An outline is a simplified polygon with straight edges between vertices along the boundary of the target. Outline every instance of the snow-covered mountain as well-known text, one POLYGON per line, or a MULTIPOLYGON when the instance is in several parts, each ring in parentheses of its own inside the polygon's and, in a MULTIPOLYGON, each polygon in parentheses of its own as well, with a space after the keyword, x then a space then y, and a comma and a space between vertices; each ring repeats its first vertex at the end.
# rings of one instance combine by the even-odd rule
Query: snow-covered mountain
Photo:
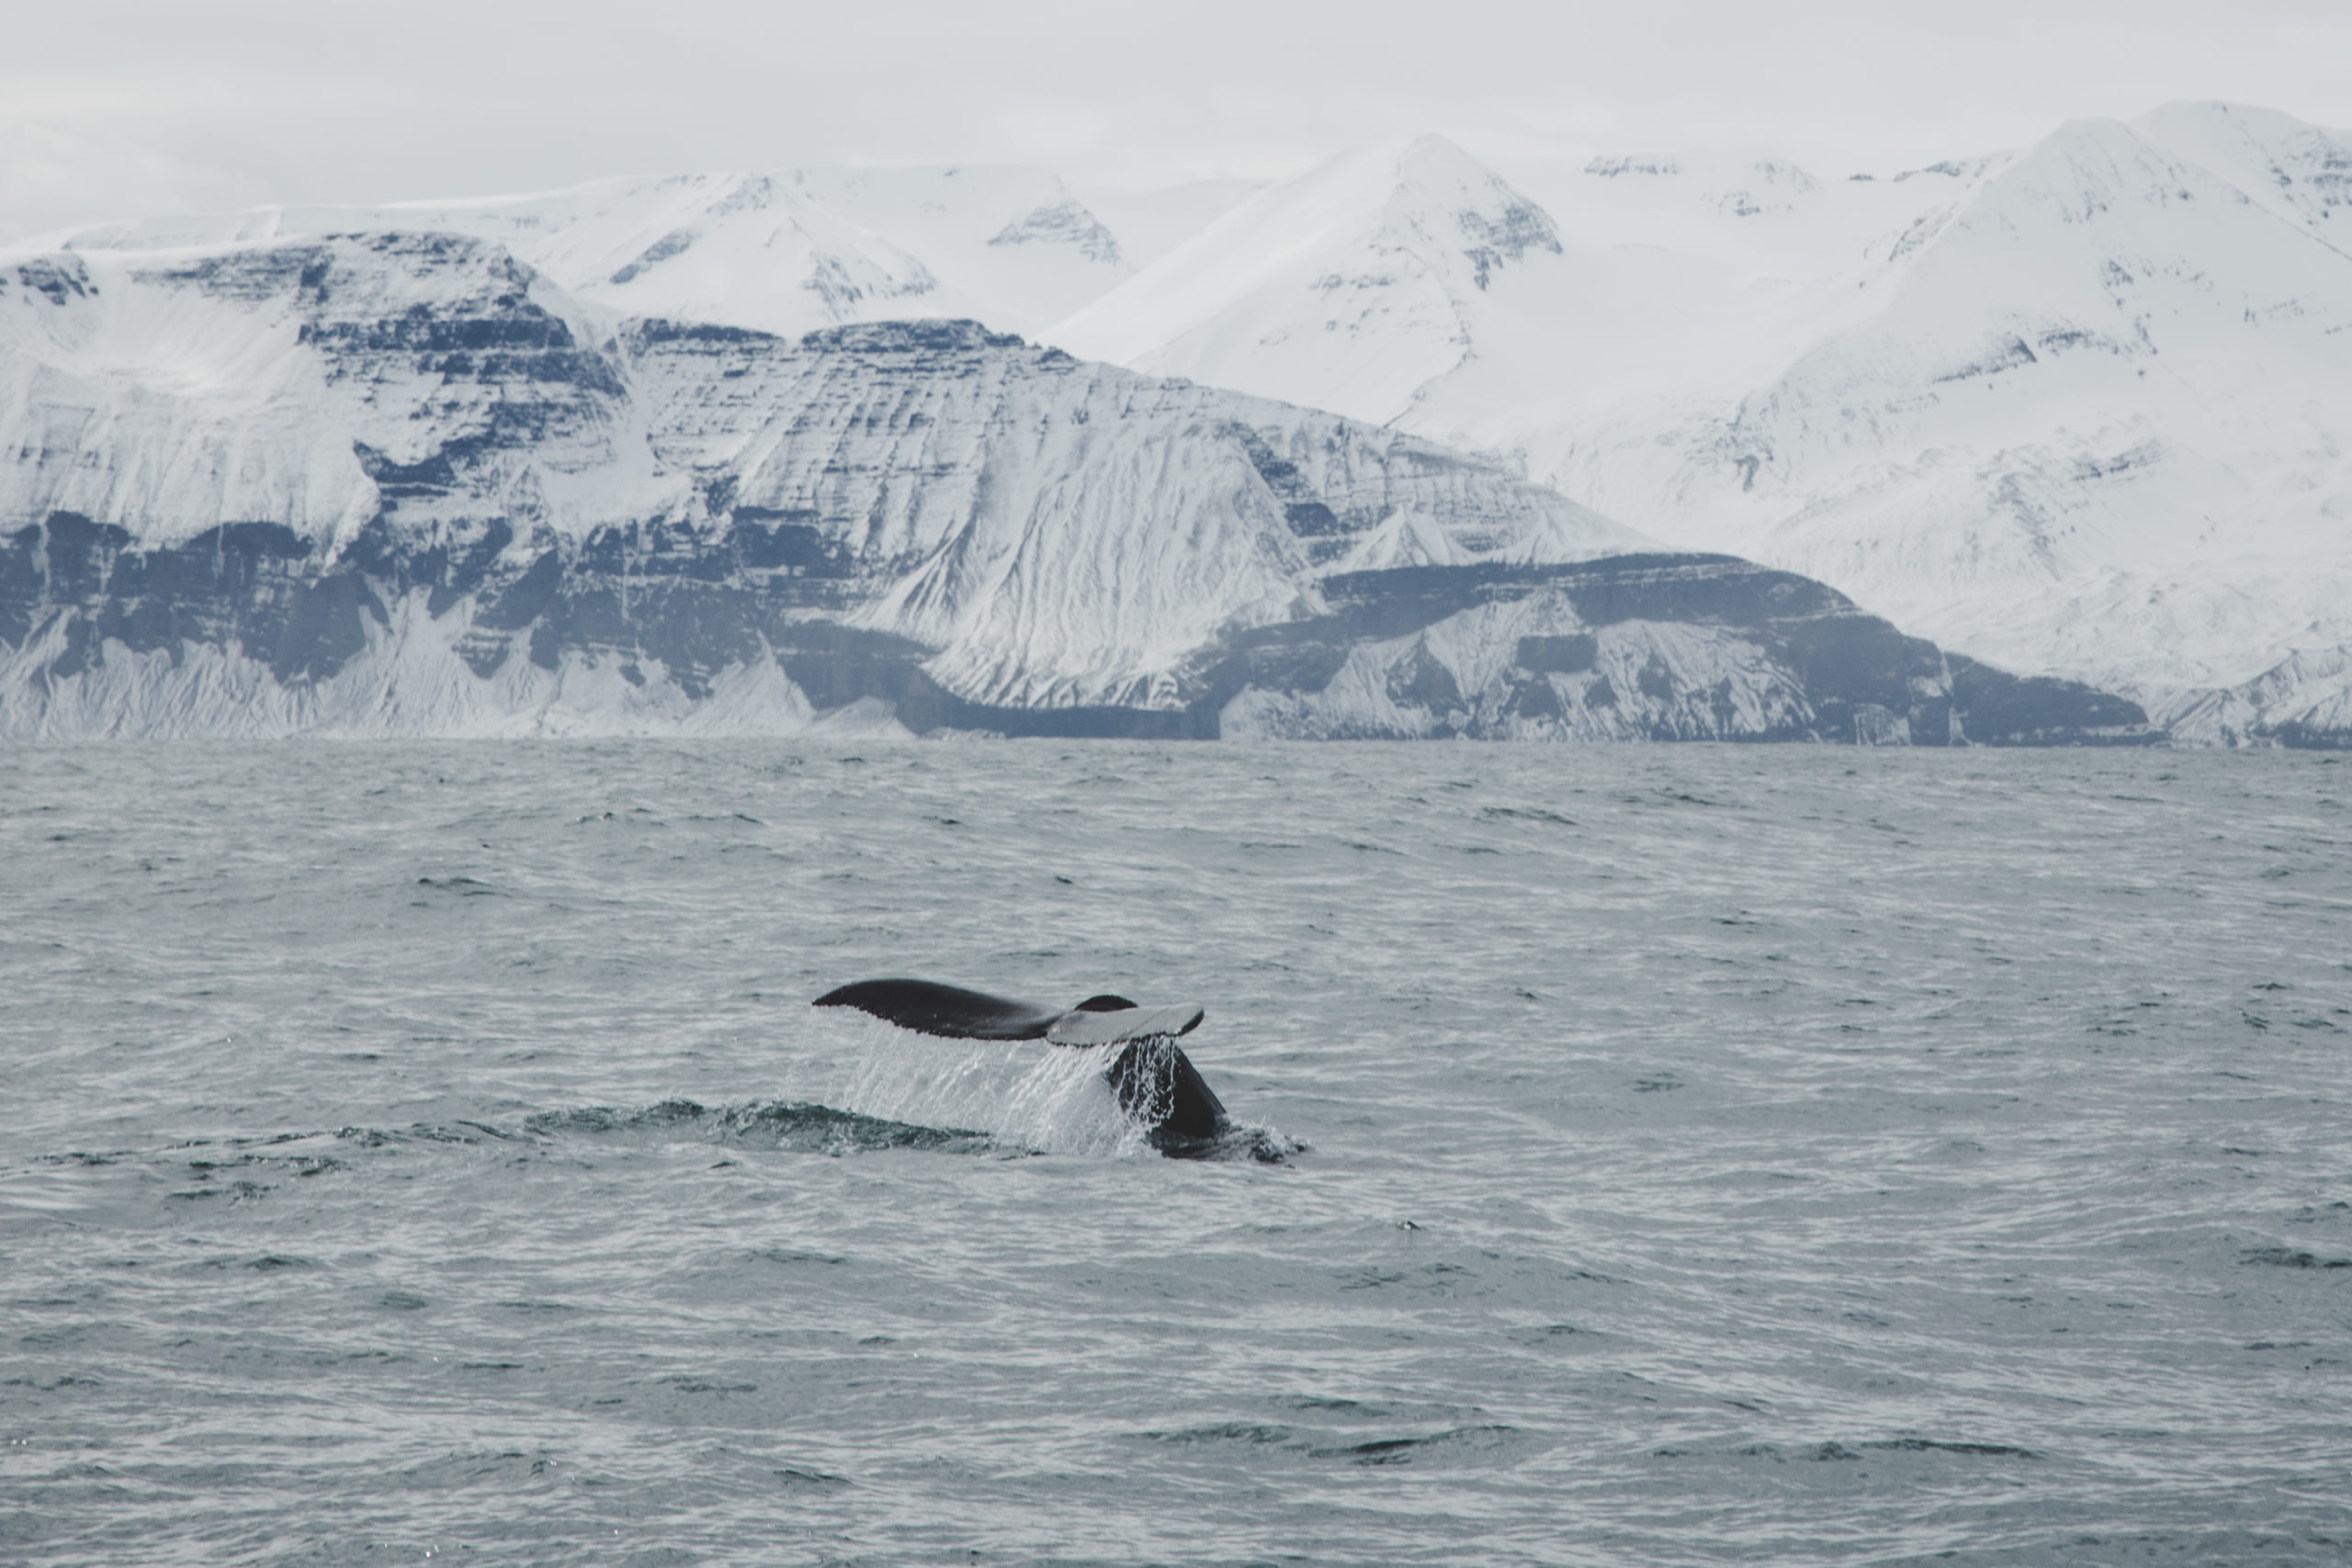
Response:
POLYGON ((1446 140, 1430 135, 1402 149, 1349 153, 1302 177, 1255 194, 1141 274, 1048 330, 1050 340, 1079 354, 1333 410, 1376 423, 1407 418, 1466 378, 1505 407, 1546 381, 1575 346, 1577 321, 1555 307, 1582 298, 1585 282, 1547 215, 1446 140))
POLYGON ((2307 124, 2285 115, 2257 107, 2211 103, 2179 103, 2160 107, 2134 122, 2137 132, 2178 156, 2221 175, 2250 199, 2340 248, 2347 243, 2342 229, 2331 220, 2352 208, 2352 136, 2307 124))
POLYGON ((2133 126, 2091 121, 2068 126, 1984 181, 1900 266, 1856 291, 1871 307, 1740 394, 1570 417, 1541 405, 1500 414, 1480 432, 1485 443, 1524 451, 1532 473, 1680 540, 1707 543, 1823 577, 1873 607, 1977 655, 2126 689, 2188 723, 2184 737, 2228 740, 2284 725, 2352 734, 2341 692, 2288 675, 2351 645, 2352 399, 2352 254, 2328 236, 2352 144, 2277 117, 2205 105, 2165 111, 2133 126), (2283 667, 2221 726, 2201 692, 2241 685, 2283 667), (2226 164, 2259 193, 2190 154, 2226 164))
MULTIPOLYGON (((1034 333, 1133 274, 1120 240, 1056 175, 1029 166, 943 168, 812 169, 604 181, 545 195, 368 208, 288 207, 103 225, 56 237, 58 248, 96 251, 179 247, 355 232, 450 232, 492 241, 582 300, 630 314, 746 326, 786 335, 861 321, 979 317, 999 330, 1034 333)), ((1142 243, 1161 248, 1168 219, 1195 223, 1244 192, 1214 183, 1168 193, 1158 201, 1105 193, 1131 216, 1142 243)))
MULTIPOLYGON (((1972 658, 2130 693, 2191 740, 2352 740, 2352 477, 2343 455, 2352 436, 2352 259, 2340 210, 2352 204, 2352 138, 2257 109, 2178 104, 2132 121, 2068 125, 2034 148, 1870 175, 1808 171, 1770 157, 1655 152, 1483 165, 1441 137, 1351 155, 1272 187, 1216 181, 1163 193, 1080 192, 1037 169, 822 170, 606 182, 542 197, 144 221, 84 231, 18 258, 26 268, 156 271, 312 235, 460 236, 497 248, 572 316, 578 343, 621 341, 628 319, 747 328, 785 337, 867 321, 968 318, 1147 373, 1318 408, 1500 459, 1673 547, 1738 555, 1815 579, 1972 658)), ((303 472, 305 529, 351 528, 347 458, 284 451, 199 399, 176 409, 186 447, 141 439, 130 484, 179 485, 211 419, 245 445, 205 482, 232 495, 303 472)), ((569 480, 644 514, 658 468, 633 431, 605 432, 611 411, 558 417, 514 504, 560 512, 569 480), (610 471, 560 447, 600 439, 616 453, 610 471)), ((223 386, 256 347, 220 324, 107 318, 73 327, 139 347, 142 376, 223 386)), ((35 389, 9 418, 140 420, 101 399, 35 389)), ((1436 555, 1400 523, 1367 548, 1436 555)), ((662 417, 628 383, 630 418, 662 417)), ((70 380, 80 349, 42 362, 70 380)), ((451 393, 507 407, 506 391, 451 393)))
MULTIPOLYGON (((1577 370, 1510 402, 1512 409, 1544 404, 1553 419, 1623 412, 1629 407, 1738 394, 1783 367, 1825 335, 1864 318, 1876 302, 1878 287, 1904 267, 2008 157, 1996 155, 1876 175, 1818 176, 1781 158, 1686 153, 1514 160, 1502 166, 1511 183, 1554 216, 1586 273, 1578 296, 1549 306, 1577 319, 1577 370)), ((1464 434, 1492 420, 1504 400, 1464 400, 1448 412, 1464 434)))
POLYGON ((1740 389, 1861 310, 1855 286, 1902 260, 1895 243, 1947 217, 1995 160, 1828 186, 1785 162, 1635 155, 1515 163, 1508 180, 1442 137, 1427 136, 1401 148, 1358 151, 1253 196, 1150 266, 1046 331, 1048 339, 1079 354, 1303 401, 1441 436, 1470 432, 1501 413, 1538 402, 1608 412, 1641 396, 1740 389))
POLYGON ((1490 462, 1327 413, 1079 360, 965 321, 849 325, 790 339, 736 326, 623 314, 574 295, 492 241, 443 230, 159 247, 81 248, 8 258, 0 284, 0 732, 13 735, 787 729, 823 723, 1064 733, 1823 738, 1917 741, 2144 738, 2138 709, 2080 686, 2017 681, 1905 637, 1819 584, 1725 558, 1679 556, 1490 462))
POLYGON ((2335 670, 2352 657, 2352 233, 2334 217, 2352 201, 2352 139, 2263 110, 2180 104, 2134 121, 2070 124, 2036 147, 1875 177, 1818 175, 1773 159, 1638 154, 1511 164, 1508 181, 1435 138, 1396 152, 1356 154, 1261 193, 1046 333, 1049 340, 1144 368, 1326 405, 1452 443, 1512 455, 1532 477, 1680 545, 1738 553, 1827 581, 1873 609, 1977 657, 2132 691, 2177 720, 2183 739, 2352 738, 2352 704, 2335 670))

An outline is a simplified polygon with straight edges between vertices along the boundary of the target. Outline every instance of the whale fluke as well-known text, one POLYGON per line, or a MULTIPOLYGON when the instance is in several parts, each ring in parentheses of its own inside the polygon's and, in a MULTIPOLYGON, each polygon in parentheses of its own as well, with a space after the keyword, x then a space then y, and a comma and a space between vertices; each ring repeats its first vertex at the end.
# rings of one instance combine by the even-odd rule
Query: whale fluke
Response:
POLYGON ((1173 1038, 1190 1033, 1204 1020, 1204 1010, 1193 1004, 1146 1009, 1131 1003, 1119 1010, 1074 1010, 1057 1020, 1045 1036, 1052 1044, 1072 1046, 1095 1046, 1158 1037, 1173 1038))
POLYGON ((1153 1145, 1168 1155, 1204 1152, 1232 1130, 1225 1108, 1170 1035, 1158 1035, 1132 1041, 1115 1059, 1104 1074, 1122 1110, 1150 1126, 1153 1145))
MULTIPOLYGON (((906 978, 886 978, 854 983, 837 988, 816 999, 812 1006, 854 1008, 911 1031, 941 1037, 1006 1041, 1046 1038, 1052 1026, 1070 1010, 1046 1008, 943 984, 906 978)), ((1132 1009, 1123 998, 1093 998, 1080 1008, 1093 1010, 1094 1005, 1116 1000, 1132 1009)))
POLYGON ((1175 1042, 1202 1023, 1205 1010, 1193 1004, 1144 1008, 1121 996, 1098 994, 1068 1010, 1053 1009, 943 984, 907 978, 886 978, 847 984, 815 999, 815 1007, 850 1007, 913 1032, 942 1037, 995 1041, 1041 1040, 1071 1049, 1123 1046, 1103 1074, 1124 1112, 1149 1126, 1152 1145, 1170 1155, 1202 1154, 1231 1130, 1225 1109, 1175 1042))

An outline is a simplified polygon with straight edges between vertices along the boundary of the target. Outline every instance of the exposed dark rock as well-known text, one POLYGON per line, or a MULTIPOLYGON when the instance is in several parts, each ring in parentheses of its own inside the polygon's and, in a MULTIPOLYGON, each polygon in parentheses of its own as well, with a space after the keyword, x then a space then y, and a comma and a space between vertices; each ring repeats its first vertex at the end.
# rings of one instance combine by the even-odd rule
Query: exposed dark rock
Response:
POLYGON ((1552 682, 1540 676, 1515 686, 1503 709, 1508 716, 1532 719, 1555 719, 1564 716, 1566 709, 1552 682))
MULTIPOLYGON (((238 645, 287 682, 326 679, 368 648, 368 622, 388 624, 384 595, 427 585, 435 615, 469 598, 476 607, 459 654, 478 677, 492 678, 516 651, 552 671, 568 649, 613 661, 636 683, 652 660, 695 698, 726 668, 771 657, 820 709, 869 699, 891 705, 910 728, 987 729, 1010 735, 1215 738, 1222 707, 1241 691, 1322 692, 1358 646, 1414 636, 1462 611, 1557 592, 1595 632, 1523 637, 1513 647, 1519 671, 1494 710, 1500 720, 1559 720, 1571 707, 1551 679, 1590 675, 1604 628, 1637 620, 1735 628, 1787 671, 1811 707, 1804 724, 1742 732, 1727 684, 1689 694, 1656 659, 1634 675, 1645 700, 1688 696, 1725 739, 1877 739, 1897 719, 1911 744, 2136 744, 2157 739, 2136 705, 2070 682, 2018 678, 1905 637, 1818 583, 1722 556, 1628 556, 1564 566, 1412 568, 1327 580, 1328 614, 1240 633, 1202 663, 1182 708, 1011 708, 968 702, 942 688, 923 669, 933 649, 808 614, 810 580, 844 581, 851 566, 816 524, 742 507, 730 524, 708 537, 659 523, 600 533, 571 547, 549 541, 520 569, 506 564, 513 533, 498 525, 452 555, 446 541, 406 554, 379 527, 365 531, 339 563, 318 562, 303 539, 276 524, 226 525, 171 549, 134 550, 128 531, 65 513, 8 536, 0 551, 0 633, 14 646, 62 613, 67 626, 49 673, 64 679, 100 659, 108 642, 140 653, 196 641, 238 645)), ((1450 725, 1476 704, 1422 637, 1389 672, 1389 697, 1450 725)), ((1604 675, 1583 685, 1573 701, 1587 710, 1614 709, 1623 699, 1604 675)))
POLYGON ((65 679, 101 661, 108 643, 138 655, 164 650, 177 665, 187 643, 233 644, 266 665, 281 683, 329 678, 368 646, 362 615, 385 623, 386 608, 363 575, 317 568, 310 543, 279 524, 236 523, 209 529, 175 547, 136 550, 126 529, 57 512, 43 524, 16 532, 0 553, 0 642, 21 648, 30 633, 63 617, 64 649, 45 667, 50 676, 65 679))
POLYGON ((2138 705, 2080 683, 2045 677, 2017 677, 1957 655, 1951 655, 1952 702, 1970 740, 1993 745, 2102 744, 2138 745, 2161 738, 2148 732, 2146 714, 2138 705))
POLYGON ((1052 243, 1070 246, 1091 260, 1115 265, 1121 261, 1121 251, 1114 237, 1088 209, 1073 198, 1047 207, 1041 207, 1010 222, 987 243, 995 247, 1052 243))
MULTIPOLYGON (((1698 694, 1701 710, 1718 716, 1718 739, 1850 741, 1881 734, 1866 708, 1899 720, 1910 744, 2073 745, 2144 744, 2163 739, 2136 705, 2075 682, 2014 677, 1909 637, 1816 581, 1725 556, 1622 556, 1566 566, 1416 568, 1327 579, 1331 615, 1244 633, 1204 678, 1204 702, 1220 707, 1244 687, 1277 692, 1318 691, 1358 643, 1409 637, 1464 611, 1557 592, 1587 626, 1602 628, 1636 621, 1736 629, 1794 680, 1809 710, 1803 721, 1751 731, 1736 728, 1727 691, 1718 686, 1698 694)), ((1600 639, 1583 633, 1520 638, 1514 660, 1522 670, 1590 671, 1600 639)), ((1678 694, 1671 672, 1655 661, 1637 671, 1639 694, 1655 702, 1678 694)), ((1521 682, 1500 706, 1509 717, 1553 717, 1521 682)), ((1623 699, 1605 675, 1583 689, 1584 708, 1616 708, 1623 699)), ((1425 642, 1400 668, 1408 691, 1424 680, 1425 642)), ((1656 739, 1689 738, 1668 730, 1656 739)))
POLYGON ((503 588, 475 617, 475 625, 492 629, 517 629, 530 625, 553 604, 565 578, 565 563, 560 550, 551 547, 543 552, 522 576, 503 588))
POLYGON ((921 320, 849 324, 807 333, 801 341, 801 347, 822 352, 876 355, 973 354, 990 349, 1021 349, 1028 346, 1018 334, 993 333, 978 321, 966 320, 921 320))
POLYGON ((1535 672, 1577 673, 1593 669, 1598 647, 1596 639, 1589 634, 1569 634, 1566 635, 1521 637, 1516 644, 1515 663, 1521 668, 1535 672))
MULTIPOLYGON (((1085 364, 967 321, 845 325, 792 341, 740 328, 637 321, 606 341, 496 246, 451 235, 381 234, 279 243, 161 262, 143 280, 283 311, 349 423, 300 426, 342 489, 286 485, 286 521, 131 514, 104 522, 21 497, 86 492, 20 486, 16 525, 0 537, 0 651, 15 656, 14 725, 66 682, 120 660, 211 649, 246 659, 284 687, 320 689, 396 637, 518 693, 549 689, 539 672, 616 672, 596 700, 701 703, 732 672, 780 671, 820 709, 885 704, 907 728, 1071 737, 1215 738, 1252 702, 1361 701, 1367 709, 1301 722, 1300 734, 1531 735, 1994 744, 2126 743, 2153 738, 2135 705, 2064 681, 2018 680, 1905 636, 1819 582, 1722 556, 1641 554, 1556 566, 1416 567, 1317 577, 1398 515, 1415 517, 1466 553, 1503 558, 1520 539, 1611 536, 1609 525, 1485 459, 1329 416, 1085 364), (893 592, 937 595, 892 623, 906 628, 964 625, 981 594, 1026 591, 1034 540, 1135 525, 1138 505, 1159 534, 1081 586, 1149 561, 1165 540, 1240 539, 1216 565, 1250 586, 1251 616, 1292 604, 1295 619, 1199 636, 1182 660, 1023 685, 1021 642, 989 664, 852 621, 889 618, 893 592), (588 511, 560 509, 609 476, 641 487, 588 511), (1006 705, 967 694, 1038 689, 1070 694, 1048 705, 1006 705), (1150 707, 1072 699, 1151 690, 1150 707), (1091 453, 1119 482, 1087 492, 1091 453), (387 412, 396 388, 418 400, 387 412)), ((76 257, 0 270, 21 311, 82 308, 95 286, 76 257)), ((1510 216, 1466 233, 1503 262, 1557 241, 1510 216)), ((54 488, 96 467, 61 435, 19 465, 54 488)), ((1073 218, 1044 212, 1009 243, 1084 239, 1073 218)), ((1066 619, 1083 594, 1029 602, 1066 619)), ((223 504, 197 484, 189 506, 223 504)))

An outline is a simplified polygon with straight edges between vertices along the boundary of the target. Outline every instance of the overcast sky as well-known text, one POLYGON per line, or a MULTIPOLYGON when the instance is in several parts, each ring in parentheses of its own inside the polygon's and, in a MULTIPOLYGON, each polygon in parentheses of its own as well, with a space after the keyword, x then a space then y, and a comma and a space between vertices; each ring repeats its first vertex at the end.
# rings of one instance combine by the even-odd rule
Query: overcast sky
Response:
POLYGON ((103 217, 280 201, 368 201, 546 188, 606 175, 843 163, 1037 162, 1086 180, 1124 184, 1290 174, 1343 147, 1440 130, 1479 154, 1730 146, 1776 152, 1826 174, 1882 171, 2032 141, 2069 118, 2132 115, 2174 98, 2219 97, 2275 107, 2324 124, 2352 126, 2352 0, 1828 0, 1801 6, 1758 0, 1170 0, 1145 5, 1047 0, 0 0, 0 239, 103 217))

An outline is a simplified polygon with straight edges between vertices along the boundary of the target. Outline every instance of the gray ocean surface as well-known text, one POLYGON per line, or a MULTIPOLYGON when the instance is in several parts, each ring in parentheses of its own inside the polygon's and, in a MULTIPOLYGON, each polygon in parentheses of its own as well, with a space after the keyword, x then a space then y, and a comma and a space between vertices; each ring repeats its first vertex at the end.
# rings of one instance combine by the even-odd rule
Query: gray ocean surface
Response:
POLYGON ((838 742, 17 746, 0 758, 0 1562, 34 1563, 2307 1563, 2352 1558, 2352 766, 2312 755, 1420 745, 865 744, 838 742), (807 1002, 839 982, 905 973, 1065 1004, 1101 989, 1209 1010, 1187 1051, 1275 1162, 1159 1158, 1121 1120, 1086 1053, 925 1040, 807 1002))

